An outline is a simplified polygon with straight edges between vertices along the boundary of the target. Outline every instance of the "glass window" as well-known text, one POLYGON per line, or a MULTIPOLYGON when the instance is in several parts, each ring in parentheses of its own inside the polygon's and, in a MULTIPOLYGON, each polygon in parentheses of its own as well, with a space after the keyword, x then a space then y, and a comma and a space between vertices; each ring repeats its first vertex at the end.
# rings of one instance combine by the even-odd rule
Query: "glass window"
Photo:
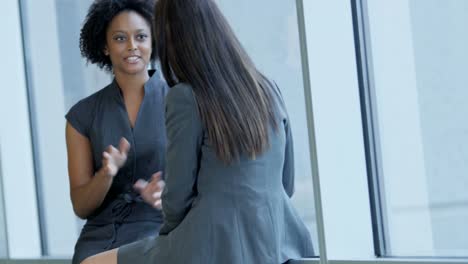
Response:
POLYGON ((229 21, 235 32, 254 62, 265 75, 275 81, 281 89, 291 120, 295 154, 295 161, 296 191, 293 197, 293 202, 306 224, 312 236, 314 245, 314 250, 318 255, 318 244, 314 203, 307 124, 304 95, 304 85, 303 81, 297 13, 295 1, 247 0, 217 0, 218 4, 229 21), (268 12, 258 12, 262 10, 268 5, 268 12))
POLYGON ((467 89, 468 79, 466 72, 468 65, 468 0, 396 0, 392 1, 364 1, 367 21, 367 55, 371 89, 366 102, 371 105, 372 137, 375 155, 376 168, 380 199, 383 240, 383 256, 449 257, 468 256, 468 176, 468 121, 467 89))
POLYGON ((39 208, 39 213, 42 242, 42 254, 46 256, 63 257, 70 257, 83 222, 75 216, 72 209, 69 192, 65 139, 65 114, 74 103, 108 84, 111 76, 91 65, 87 65, 81 57, 79 47, 79 34, 86 12, 92 1, 48 0, 43 1, 27 0, 20 0, 21 18, 26 60, 27 81, 30 106, 33 144, 39 208))
MULTIPOLYGON (((75 242, 82 224, 81 220, 74 216, 69 197, 65 140, 64 135, 65 120, 64 115, 73 104, 108 84, 110 80, 110 76, 92 65, 87 65, 81 57, 79 49, 79 34, 86 12, 92 1, 50 0, 39 1, 31 0, 20 0, 27 70, 28 87, 31 105, 35 168, 39 201, 43 254, 49 256, 68 257, 72 255, 75 242)), ((262 71, 278 83, 282 90, 292 120, 293 134, 295 141, 296 191, 293 201, 307 225, 312 235, 317 253, 318 247, 313 198, 307 127, 306 122, 301 59, 295 1, 235 1, 219 0, 220 5, 249 53, 262 71), (270 11, 260 14, 254 10, 262 9, 267 4, 270 11)))

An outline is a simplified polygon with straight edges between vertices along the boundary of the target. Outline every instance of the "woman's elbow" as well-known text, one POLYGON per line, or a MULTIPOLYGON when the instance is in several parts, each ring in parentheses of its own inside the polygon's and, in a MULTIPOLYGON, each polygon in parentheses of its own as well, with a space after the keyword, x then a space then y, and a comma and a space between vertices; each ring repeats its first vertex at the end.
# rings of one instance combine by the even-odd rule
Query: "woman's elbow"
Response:
POLYGON ((286 193, 289 198, 293 198, 292 197, 295 191, 295 187, 294 184, 289 185, 285 186, 284 185, 284 189, 286 193))
POLYGON ((80 205, 78 201, 72 197, 71 202, 72 200, 72 205, 75 215, 81 219, 85 220, 90 214, 89 210, 87 210, 81 205, 80 205))
POLYGON ((74 212, 76 216, 83 220, 87 220, 86 219, 88 216, 88 214, 86 214, 76 209, 74 209, 74 212))

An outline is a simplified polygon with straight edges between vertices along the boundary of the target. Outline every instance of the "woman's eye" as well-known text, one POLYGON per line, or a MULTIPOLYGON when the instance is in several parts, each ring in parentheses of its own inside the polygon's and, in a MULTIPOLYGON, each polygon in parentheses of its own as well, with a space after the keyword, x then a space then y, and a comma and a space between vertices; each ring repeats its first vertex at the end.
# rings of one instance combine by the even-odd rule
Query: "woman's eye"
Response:
POLYGON ((114 37, 114 41, 115 40, 120 42, 125 40, 125 37, 121 36, 118 36, 114 37))
POLYGON ((145 34, 139 34, 138 36, 137 34, 137 39, 140 40, 145 40, 148 36, 145 34))

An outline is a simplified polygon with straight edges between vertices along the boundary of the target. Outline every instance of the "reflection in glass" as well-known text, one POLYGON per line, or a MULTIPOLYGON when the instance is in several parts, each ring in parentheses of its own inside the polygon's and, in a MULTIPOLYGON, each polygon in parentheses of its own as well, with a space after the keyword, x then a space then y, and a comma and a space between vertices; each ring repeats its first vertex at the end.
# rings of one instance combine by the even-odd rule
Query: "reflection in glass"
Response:
POLYGON ((453 0, 441 1, 435 0, 415 1, 398 0, 394 1, 367 1, 368 24, 371 49, 367 51, 372 58, 373 96, 375 128, 377 138, 380 191, 382 201, 385 244, 384 254, 388 256, 468 256, 468 191, 468 124, 466 120, 468 109, 466 102, 468 95, 468 76, 466 72, 468 65, 468 18, 466 14, 468 2, 463 0, 453 0))

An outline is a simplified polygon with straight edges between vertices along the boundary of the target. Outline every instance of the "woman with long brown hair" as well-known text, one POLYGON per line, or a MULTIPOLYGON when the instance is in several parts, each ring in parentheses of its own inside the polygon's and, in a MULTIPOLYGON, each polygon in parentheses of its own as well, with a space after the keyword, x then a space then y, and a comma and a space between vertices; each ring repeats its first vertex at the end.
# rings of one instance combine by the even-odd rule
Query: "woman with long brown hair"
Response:
POLYGON ((168 144, 166 155, 166 185, 162 197, 164 220, 159 237, 140 241, 87 259, 84 263, 248 263, 283 263, 289 260, 313 255, 313 249, 309 233, 290 202, 294 189, 293 149, 289 120, 279 91, 276 86, 257 70, 213 0, 157 0, 155 12, 155 34, 158 44, 157 50, 165 78, 171 88, 166 98, 166 127, 168 144))

